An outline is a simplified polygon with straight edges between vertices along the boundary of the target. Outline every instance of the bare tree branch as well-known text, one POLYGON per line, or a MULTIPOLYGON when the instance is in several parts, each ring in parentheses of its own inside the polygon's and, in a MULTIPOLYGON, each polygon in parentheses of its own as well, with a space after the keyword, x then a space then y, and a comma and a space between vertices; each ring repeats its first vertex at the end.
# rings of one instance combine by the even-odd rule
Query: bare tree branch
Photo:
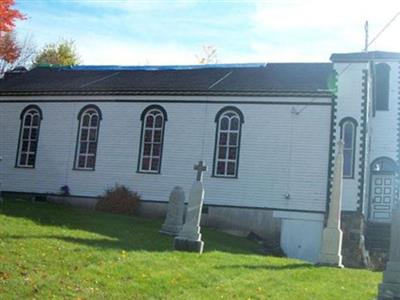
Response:
POLYGON ((199 55, 196 55, 197 60, 199 64, 214 64, 218 63, 217 50, 218 49, 214 46, 210 45, 203 45, 202 49, 203 51, 203 53, 199 55))
POLYGON ((14 62, 10 63, 3 59, 0 59, 0 78, 8 71, 20 66, 25 67, 28 69, 32 66, 34 59, 36 55, 36 48, 33 42, 33 40, 32 36, 26 36, 22 41, 18 41, 19 55, 17 59, 14 62))

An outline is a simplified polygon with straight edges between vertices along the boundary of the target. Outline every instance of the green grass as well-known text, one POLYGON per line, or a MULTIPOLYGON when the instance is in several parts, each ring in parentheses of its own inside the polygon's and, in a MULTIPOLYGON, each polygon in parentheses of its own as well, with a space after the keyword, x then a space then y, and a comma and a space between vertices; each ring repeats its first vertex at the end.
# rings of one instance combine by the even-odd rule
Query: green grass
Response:
POLYGON ((296 260, 257 255, 258 245, 241 238, 234 237, 209 229, 204 229, 205 251, 202 255, 172 251, 172 238, 158 233, 162 221, 114 215, 70 208, 56 205, 13 201, 7 201, 0 205, 0 299, 198 299, 341 299, 372 299, 376 296, 377 286, 381 278, 381 273, 362 270, 318 267, 296 260))

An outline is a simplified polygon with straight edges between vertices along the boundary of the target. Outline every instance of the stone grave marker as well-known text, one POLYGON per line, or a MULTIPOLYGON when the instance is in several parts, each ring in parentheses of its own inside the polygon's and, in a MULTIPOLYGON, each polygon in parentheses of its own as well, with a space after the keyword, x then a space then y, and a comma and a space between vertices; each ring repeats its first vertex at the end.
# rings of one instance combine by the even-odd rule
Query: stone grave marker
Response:
POLYGON ((183 225, 184 212, 185 208, 185 195, 183 189, 179 186, 175 186, 171 192, 169 197, 169 201, 168 205, 166 218, 164 223, 161 228, 160 233, 176 236, 181 230, 183 225))
POLYGON ((187 210, 185 222, 182 229, 177 236, 174 241, 174 250, 203 253, 204 242, 201 240, 200 225, 201 212, 203 203, 204 195, 204 189, 202 181, 202 173, 208 169, 203 163, 203 161, 199 161, 199 163, 193 167, 197 172, 196 180, 193 184, 190 193, 187 210))
POLYGON ((389 261, 387 263, 386 268, 383 274, 383 282, 379 286, 378 300, 393 300, 400 299, 400 207, 399 202, 392 212, 391 238, 390 243, 389 261))

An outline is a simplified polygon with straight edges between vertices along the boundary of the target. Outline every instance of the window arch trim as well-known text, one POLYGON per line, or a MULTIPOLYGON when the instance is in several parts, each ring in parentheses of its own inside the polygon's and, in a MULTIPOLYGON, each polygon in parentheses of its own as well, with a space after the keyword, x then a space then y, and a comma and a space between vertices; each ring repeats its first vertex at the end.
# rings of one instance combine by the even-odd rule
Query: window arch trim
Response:
POLYGON ((344 117, 339 123, 339 125, 341 129, 340 135, 342 138, 342 130, 344 123, 349 122, 349 121, 353 123, 355 126, 355 130, 358 126, 358 123, 356 119, 352 117, 344 117))
MULTIPOLYGON (((81 108, 77 116, 78 122, 78 128, 76 141, 75 154, 74 161, 73 170, 84 171, 95 171, 95 169, 97 158, 98 143, 99 137, 100 126, 102 118, 102 112, 98 106, 93 104, 88 104, 81 108), (94 154, 94 158, 93 167, 89 168, 85 167, 80 167, 78 166, 79 160, 81 138, 82 124, 82 117, 84 113, 91 109, 96 111, 97 114, 99 119, 97 124, 96 131, 95 149, 94 154)), ((86 146, 89 147, 89 145, 86 146)), ((88 142, 89 144, 89 139, 88 142)))
MULTIPOLYGON (((36 165, 36 160, 40 134, 41 121, 43 120, 43 114, 41 109, 38 105, 34 104, 26 106, 21 112, 20 115, 20 128, 17 147, 17 153, 15 163, 15 167, 18 168, 23 168, 34 169, 36 165), (22 152, 22 148, 21 141, 23 137, 23 130, 25 127, 24 121, 25 115, 31 110, 35 110, 39 115, 39 123, 37 127, 36 148, 34 154, 33 162, 32 165, 21 165, 20 162, 20 157, 22 152)), ((31 137, 29 137, 30 141, 31 137)), ((28 147, 30 148, 30 144, 28 147)))
MULTIPOLYGON (((347 123, 351 123, 353 127, 352 145, 352 149, 351 158, 352 162, 350 167, 351 173, 350 175, 345 175, 343 172, 343 179, 354 179, 355 173, 356 144, 356 140, 358 123, 356 119, 352 117, 345 117, 339 122, 340 130, 340 137, 343 141, 344 143, 344 127, 347 123)), ((343 164, 345 164, 345 161, 343 161, 343 164)), ((344 148, 345 152, 346 148, 344 148)))
POLYGON ((22 111, 20 115, 20 120, 22 120, 27 111, 33 109, 37 110, 39 114, 40 118, 40 120, 43 120, 43 114, 41 109, 38 105, 32 104, 34 105, 29 105, 25 107, 22 111))
POLYGON ((234 106, 226 106, 224 107, 218 111, 215 118, 215 122, 218 123, 219 121, 219 120, 224 113, 228 111, 232 111, 238 114, 240 121, 241 124, 245 123, 244 122, 244 116, 241 110, 234 106))
POLYGON ((163 114, 164 120, 164 121, 168 121, 168 118, 166 110, 161 106, 159 105, 151 105, 147 107, 142 111, 140 119, 142 121, 144 121, 144 119, 149 111, 154 110, 159 110, 163 114))
MULTIPOLYGON (((212 177, 221 178, 227 178, 229 179, 234 178, 238 178, 239 165, 240 159, 241 138, 242 132, 242 125, 244 122, 244 116, 241 110, 234 106, 225 106, 216 113, 215 120, 216 125, 215 134, 214 151, 213 164, 212 177), (220 121, 223 116, 227 112, 231 111, 237 115, 239 119, 238 135, 237 148, 237 153, 235 169, 235 174, 233 175, 221 174, 217 174, 217 168, 219 151, 220 125, 220 121)), ((228 153, 225 154, 228 155, 228 153)), ((228 147, 229 149, 229 144, 228 147)))
MULTIPOLYGON (((167 112, 162 106, 154 104, 155 105, 150 105, 145 108, 142 112, 140 117, 141 123, 141 129, 139 151, 138 156, 137 169, 137 173, 150 174, 159 174, 161 173, 163 153, 164 146, 165 126, 166 122, 168 121, 168 117, 167 112), (159 111, 163 118, 160 143, 159 156, 158 170, 151 170, 151 166, 152 162, 151 162, 149 171, 142 168, 142 159, 143 161, 145 143, 144 140, 145 136, 144 135, 146 127, 145 128, 146 119, 147 115, 154 110, 159 111)), ((153 154, 154 140, 154 136, 152 136, 151 144, 151 148, 150 150, 153 154)), ((150 159, 154 158, 152 154, 150 159)), ((154 126, 153 131, 156 130, 154 126)))
POLYGON ((89 105, 85 105, 79 112, 77 116, 77 118, 80 122, 83 113, 90 109, 92 109, 96 110, 99 116, 99 120, 102 120, 102 113, 100 109, 97 105, 91 104, 87 104, 89 105))

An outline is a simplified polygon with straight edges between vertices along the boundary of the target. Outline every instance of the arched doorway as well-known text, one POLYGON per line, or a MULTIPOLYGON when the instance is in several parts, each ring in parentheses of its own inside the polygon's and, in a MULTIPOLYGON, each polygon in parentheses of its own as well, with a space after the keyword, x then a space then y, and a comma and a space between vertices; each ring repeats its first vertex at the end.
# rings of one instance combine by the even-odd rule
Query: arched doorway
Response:
POLYGON ((376 159, 371 163, 370 170, 370 190, 369 197, 370 201, 369 212, 369 221, 376 223, 389 223, 391 219, 391 213, 396 197, 396 177, 398 170, 396 162, 388 157, 381 157, 376 159))

